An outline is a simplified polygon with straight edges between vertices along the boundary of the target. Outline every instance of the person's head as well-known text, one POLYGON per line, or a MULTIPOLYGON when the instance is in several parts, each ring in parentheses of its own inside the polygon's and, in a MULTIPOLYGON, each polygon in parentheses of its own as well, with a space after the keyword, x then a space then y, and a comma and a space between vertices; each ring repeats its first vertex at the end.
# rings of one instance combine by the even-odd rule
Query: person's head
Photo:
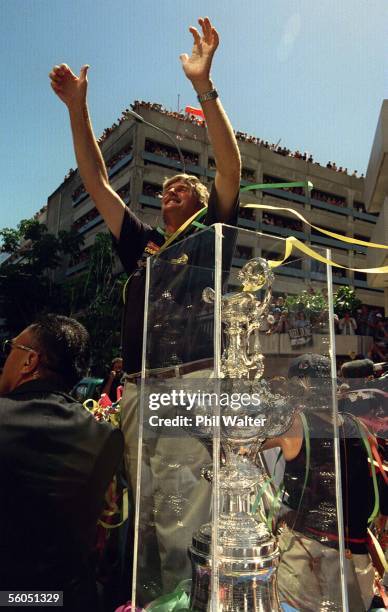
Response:
POLYGON ((89 335, 85 328, 77 321, 65 316, 49 314, 31 324, 14 338, 5 342, 5 349, 7 356, 0 379, 0 395, 10 392, 22 384, 31 380, 41 379, 54 382, 58 390, 70 390, 79 379, 85 374, 89 360, 89 335))
POLYGON ((292 359, 289 365, 288 374, 288 378, 303 378, 307 377, 320 379, 325 378, 330 378, 331 374, 331 363, 329 358, 323 355, 311 353, 306 353, 292 359))
POLYGON ((117 373, 121 372, 123 369, 123 360, 121 357, 117 357, 113 359, 111 363, 111 370, 117 373))
POLYGON ((162 201, 162 215, 166 226, 173 226, 176 230, 197 211, 207 205, 209 194, 207 188, 200 182, 198 178, 192 175, 183 174, 179 174, 165 180, 163 184, 162 201))
POLYGON ((295 399, 301 402, 307 408, 322 410, 328 406, 331 398, 330 385, 331 382, 335 383, 331 376, 331 363, 329 358, 323 355, 311 353, 307 353, 290 360, 288 371, 288 377, 291 382, 291 390, 295 395, 295 399))

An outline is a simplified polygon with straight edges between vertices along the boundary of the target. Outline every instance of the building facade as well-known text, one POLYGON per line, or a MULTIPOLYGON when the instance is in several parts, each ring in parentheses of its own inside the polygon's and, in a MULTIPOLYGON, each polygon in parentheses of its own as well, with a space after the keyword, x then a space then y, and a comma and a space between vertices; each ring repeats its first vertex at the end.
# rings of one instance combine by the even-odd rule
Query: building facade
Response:
MULTIPOLYGON (((181 147, 187 172, 197 176, 209 187, 215 175, 214 156, 203 125, 184 116, 163 111, 156 105, 140 103, 134 109, 146 120, 168 133, 170 138, 128 114, 105 138, 100 147, 108 168, 111 185, 138 217, 151 225, 161 225, 160 196, 163 180, 183 170, 177 149, 172 145, 171 138, 181 147)), ((367 211, 364 199, 364 179, 349 175, 294 157, 280 154, 244 135, 240 135, 239 144, 242 160, 242 185, 296 181, 311 181, 314 187, 311 194, 299 187, 286 190, 271 188, 243 193, 240 201, 296 209, 314 225, 351 237, 368 241, 376 232, 377 213, 369 207, 367 211)), ((89 252, 97 233, 108 230, 90 198, 84 189, 78 172, 72 172, 48 199, 47 222, 49 231, 56 233, 60 230, 74 228, 85 237, 85 241, 81 257, 77 261, 66 262, 60 274, 63 279, 78 274, 87 267, 89 252)), ((320 248, 330 248, 332 259, 342 265, 353 268, 364 268, 368 266, 366 248, 352 244, 340 243, 301 223, 287 211, 271 211, 247 209, 240 212, 239 223, 240 227, 278 237, 296 236, 302 241, 320 248)), ((287 265, 280 269, 281 279, 278 291, 294 294, 313 286, 318 287, 323 278, 321 264, 301 254, 295 254, 287 265)), ((348 285, 355 288, 361 301, 370 307, 384 307, 384 289, 368 281, 366 274, 333 268, 334 292, 340 285, 348 285)), ((273 259, 281 258, 280 246, 276 252, 268 251, 269 240, 261 240, 256 236, 242 233, 233 263, 237 270, 247 259, 261 255, 273 259)))

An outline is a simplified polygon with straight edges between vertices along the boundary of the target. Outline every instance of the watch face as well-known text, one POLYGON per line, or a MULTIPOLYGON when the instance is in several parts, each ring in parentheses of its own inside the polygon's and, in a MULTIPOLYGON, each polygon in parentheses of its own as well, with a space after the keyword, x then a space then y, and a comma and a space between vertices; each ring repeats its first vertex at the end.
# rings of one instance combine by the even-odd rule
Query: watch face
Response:
POLYGON ((216 90, 214 89, 209 92, 203 93, 205 94, 198 95, 198 98, 199 102, 204 102, 209 100, 216 99, 218 96, 218 94, 216 90))

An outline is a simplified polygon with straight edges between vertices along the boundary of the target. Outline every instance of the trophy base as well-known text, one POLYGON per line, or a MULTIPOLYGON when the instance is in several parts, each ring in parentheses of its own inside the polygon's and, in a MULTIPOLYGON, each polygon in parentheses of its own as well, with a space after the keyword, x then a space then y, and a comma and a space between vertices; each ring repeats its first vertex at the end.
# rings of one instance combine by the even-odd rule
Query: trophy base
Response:
MULTIPOLYGON (((277 591, 276 574, 279 558, 279 554, 275 539, 268 534, 265 538, 247 547, 243 547, 241 542, 236 543, 234 547, 230 541, 225 548, 220 541, 218 560, 219 564, 219 599, 218 612, 276 612, 281 610, 277 591)), ((191 608, 192 612, 209 612, 211 608, 211 526, 208 524, 201 527, 193 537, 193 543, 189 550, 192 566, 192 579, 191 608)))

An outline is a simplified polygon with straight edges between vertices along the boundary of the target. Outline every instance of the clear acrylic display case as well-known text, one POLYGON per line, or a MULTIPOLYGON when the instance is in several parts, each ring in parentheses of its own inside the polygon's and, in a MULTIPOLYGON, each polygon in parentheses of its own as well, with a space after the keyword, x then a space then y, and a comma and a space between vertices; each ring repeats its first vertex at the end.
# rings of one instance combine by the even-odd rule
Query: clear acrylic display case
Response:
MULTIPOLYGON (((310 260, 298 254, 270 273, 259 259, 282 260, 286 240, 218 223, 173 245, 156 257, 148 258, 142 378, 139 384, 139 445, 137 473, 134 562, 132 604, 162 611, 165 602, 179 601, 179 609, 233 612, 280 609, 279 604, 287 603, 296 609, 315 610, 343 610, 347 605, 344 572, 344 550, 336 396, 331 271, 322 264, 319 274, 310 275, 310 260), (279 449, 263 450, 285 440, 284 455, 292 448, 287 463, 278 453, 279 449), (296 359, 305 354, 321 356, 309 359, 319 364, 309 369, 309 361, 296 359)), ((327 249, 319 252, 327 258, 327 249)))

